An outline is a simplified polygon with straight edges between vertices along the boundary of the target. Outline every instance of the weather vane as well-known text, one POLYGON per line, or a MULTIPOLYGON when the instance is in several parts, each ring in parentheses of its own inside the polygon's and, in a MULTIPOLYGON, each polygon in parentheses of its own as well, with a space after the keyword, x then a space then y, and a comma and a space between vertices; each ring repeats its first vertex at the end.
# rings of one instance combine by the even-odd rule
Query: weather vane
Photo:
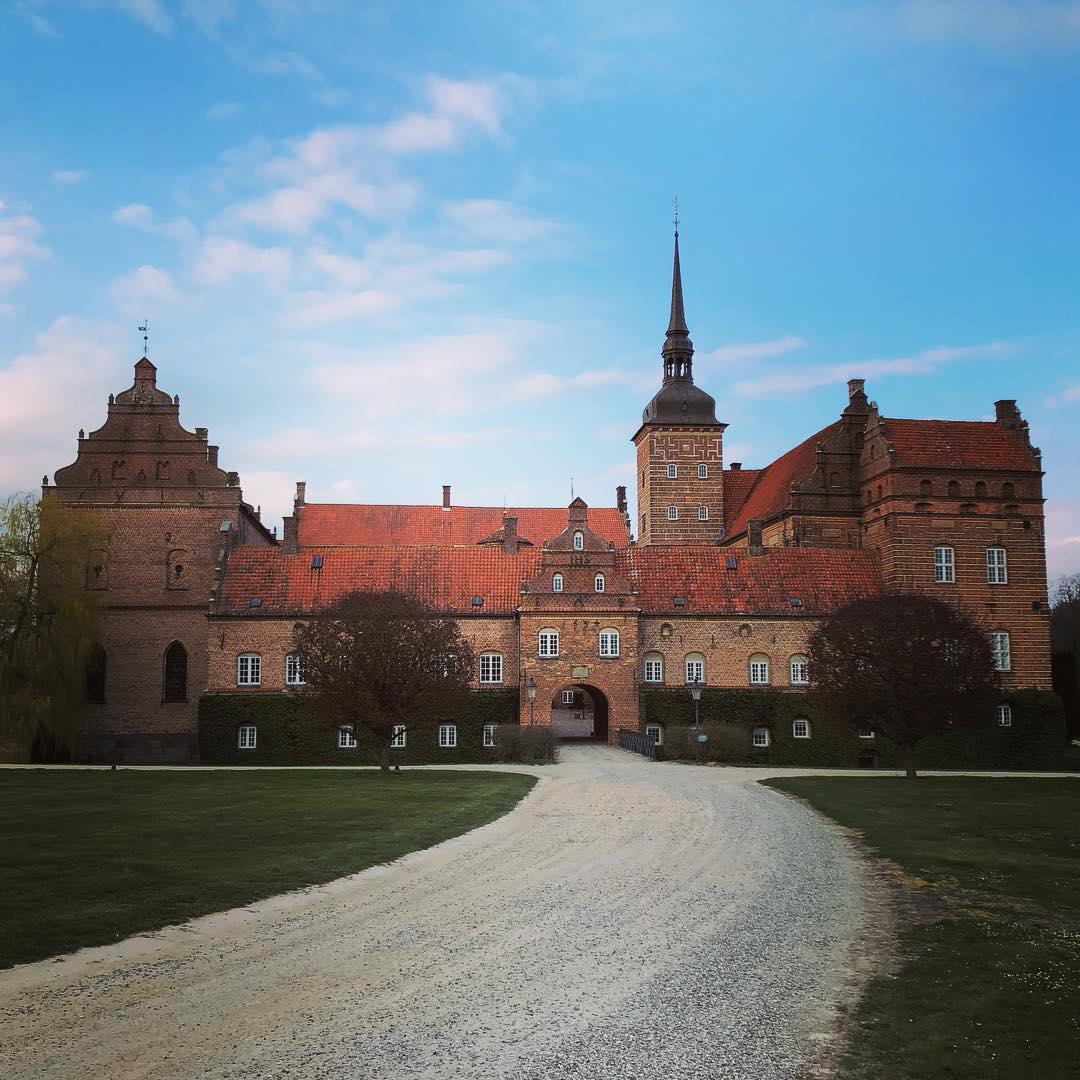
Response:
POLYGON ((679 211, 678 198, 676 195, 673 199, 673 221, 676 237, 678 236, 679 216, 679 211))
POLYGON ((150 323, 148 318, 143 320, 143 324, 138 327, 139 332, 141 332, 143 336, 144 346, 143 353, 144 357, 148 355, 148 335, 150 323))

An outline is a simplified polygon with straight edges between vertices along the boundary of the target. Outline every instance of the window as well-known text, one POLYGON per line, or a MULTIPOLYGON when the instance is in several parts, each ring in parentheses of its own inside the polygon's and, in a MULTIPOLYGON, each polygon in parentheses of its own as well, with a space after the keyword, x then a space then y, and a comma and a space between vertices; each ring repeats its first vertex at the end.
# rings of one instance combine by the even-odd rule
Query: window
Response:
POLYGON ((984 498, 987 496, 988 492, 987 484, 982 481, 977 481, 975 485, 975 495, 979 498, 984 498))
POLYGON ((559 593, 563 592, 563 587, 564 581, 562 573, 557 573, 553 575, 552 582, 552 592, 559 593))
POLYGON ((1001 704, 996 707, 996 717, 997 725, 1003 728, 1012 726, 1012 713, 1010 704, 1001 704))
POLYGON ((492 723, 485 723, 483 726, 483 747, 488 748, 496 747, 496 725, 492 723))
POLYGON ((615 658, 619 656, 619 632, 611 628, 603 629, 599 634, 599 653, 601 657, 615 658))
POLYGON ((106 652, 100 644, 95 643, 92 647, 87 661, 86 678, 86 690, 88 704, 106 704, 106 652))
POLYGON ((439 748, 456 748, 457 744, 457 728, 455 724, 441 724, 439 727, 439 748))
POLYGON ((572 689, 564 689, 561 693, 561 698, 562 704, 572 706, 575 700, 575 691, 572 689))
POLYGON ((297 653, 287 654, 285 661, 285 679, 286 685, 293 686, 305 685, 305 680, 303 674, 301 655, 297 653))
POLYGON ((603 574, 596 574, 594 582, 595 593, 603 593, 605 590, 605 578, 603 574))
POLYGON ((573 549, 579 551, 584 549, 584 537, 582 532, 576 531, 573 535, 573 549))
POLYGON ((667 479, 673 479, 677 478, 677 465, 674 463, 669 463, 667 466, 667 479))
POLYGON ((257 730, 255 725, 241 725, 238 730, 238 740, 237 745, 239 749, 252 749, 256 748, 256 742, 257 730))
POLYGON ((1002 498, 1009 500, 1015 498, 1015 485, 1011 482, 1005 482, 1002 486, 1002 498))
POLYGON ((987 582, 993 584, 1007 584, 1007 562, 1006 549, 1002 547, 989 547, 986 552, 987 564, 987 582))
POLYGON ((770 733, 768 728, 764 727, 757 727, 753 729, 752 744, 755 748, 767 748, 770 744, 770 733))
POLYGON ((934 579, 936 583, 955 583, 955 556, 954 549, 949 546, 938 546, 933 549, 934 563, 934 579))
POLYGON ((165 653, 164 662, 163 701, 167 703, 181 703, 187 701, 187 676, 188 658, 187 651, 183 644, 177 641, 170 644, 165 653))
POLYGON ((667 506, 667 517, 669 521, 674 521, 678 519, 678 508, 675 506, 667 506))
POLYGON ((707 506, 703 505, 698 507, 698 521, 707 521, 709 518, 709 511, 707 506))
POLYGON ((551 658, 558 657, 559 653, 559 636, 558 631, 551 629, 544 629, 539 632, 538 641, 538 655, 542 658, 551 658))
POLYGON ((804 718, 798 718, 793 721, 793 728, 792 733, 794 738, 801 739, 808 739, 811 737, 810 728, 810 724, 808 720, 804 718))
POLYGON ((769 682, 769 662, 767 657, 762 654, 754 654, 749 661, 749 680, 751 685, 767 685, 769 682))
POLYGON ((991 646, 995 670, 1004 672, 1011 670, 1010 642, 1008 632, 999 631, 991 634, 991 646))
POLYGON ((503 659, 501 654, 496 652, 480 653, 479 662, 479 681, 483 684, 497 684, 502 682, 502 665, 503 659))
POLYGON ((647 683, 663 683, 663 661, 661 656, 657 653, 646 654, 644 661, 644 681, 647 683))
POLYGON ((338 734, 337 745, 339 749, 353 749, 357 747, 357 740, 352 725, 346 725, 338 728, 338 734))
POLYGON ((405 748, 407 734, 405 725, 394 725, 390 745, 391 749, 400 749, 405 748))
POLYGON ((959 497, 960 491, 960 486, 958 482, 954 480, 950 480, 947 484, 947 493, 950 498, 954 498, 959 497))
POLYGON ((865 726, 860 726, 857 733, 859 739, 874 739, 876 734, 873 729, 865 726))
POLYGON ((919 488, 919 494, 923 497, 928 497, 932 495, 932 484, 930 480, 925 479, 920 481, 919 488))
POLYGON ((802 655, 796 655, 791 657, 789 662, 790 680, 790 685, 809 685, 809 679, 808 662, 806 657, 802 655))
POLYGON ((698 465, 697 475, 699 479, 706 479, 708 476, 708 466, 705 462, 698 465))
POLYGON ((704 683, 704 658, 699 654, 689 654, 685 660, 685 680, 687 684, 700 683, 704 683))
POLYGON ((646 735, 652 736, 655 746, 663 746, 663 727, 658 724, 647 724, 645 730, 646 735))
POLYGON ((237 686, 258 686, 261 682, 261 656, 257 654, 244 654, 237 657, 237 686))

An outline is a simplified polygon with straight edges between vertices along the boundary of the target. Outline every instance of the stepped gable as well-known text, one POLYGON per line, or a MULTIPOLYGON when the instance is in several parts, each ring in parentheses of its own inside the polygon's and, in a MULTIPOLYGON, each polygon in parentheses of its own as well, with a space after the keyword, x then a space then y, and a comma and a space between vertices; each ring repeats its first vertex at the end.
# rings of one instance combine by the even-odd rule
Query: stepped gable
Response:
POLYGON ((894 454, 892 464, 897 467, 936 469, 963 469, 985 471, 1033 471, 1040 469, 1026 436, 1026 425, 1021 429, 1006 429, 994 421, 983 422, 882 418, 880 424, 894 454))
MULTIPOLYGON (((566 524, 566 507, 485 507, 421 505, 335 504, 303 503, 297 507, 297 543, 299 548, 348 547, 360 545, 475 545, 483 541, 495 543, 495 534, 502 530, 506 515, 518 518, 518 538, 535 544, 562 531, 566 524)), ((590 509, 590 527, 609 543, 624 547, 630 542, 624 513, 615 507, 590 509)))
POLYGON ((637 591, 642 613, 679 615, 816 616, 830 612, 852 601, 882 592, 882 582, 872 552, 861 550, 781 547, 767 549, 760 555, 711 547, 638 547, 617 553, 616 564, 637 591), (685 600, 681 606, 673 603, 676 596, 685 600))
POLYGON ((461 547, 405 545, 378 545, 311 549, 288 555, 279 548, 238 547, 231 553, 214 612, 252 617, 308 614, 330 604, 350 591, 409 591, 441 613, 459 615, 507 615, 517 611, 523 581, 535 574, 540 558, 539 549, 525 548, 516 555, 507 555, 499 548, 484 546, 461 547), (483 604, 473 604, 473 598, 482 598, 483 604), (316 555, 322 563, 316 568, 316 555))
MULTIPOLYGON (((764 468, 756 472, 756 479, 728 530, 728 539, 745 532, 749 521, 757 519, 766 520, 782 511, 789 505, 791 487, 809 476, 817 466, 817 446, 836 435, 842 428, 842 421, 838 420, 817 432, 764 468)), ((731 473, 725 472, 725 485, 731 473)))

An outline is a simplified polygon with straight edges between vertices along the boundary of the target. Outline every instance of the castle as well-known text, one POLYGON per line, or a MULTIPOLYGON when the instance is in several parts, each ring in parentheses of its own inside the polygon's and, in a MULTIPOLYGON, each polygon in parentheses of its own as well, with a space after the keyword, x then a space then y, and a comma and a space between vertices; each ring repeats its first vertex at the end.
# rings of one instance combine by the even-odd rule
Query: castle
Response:
MULTIPOLYGON (((638 521, 630 521, 625 487, 618 488, 615 507, 591 508, 578 498, 567 509, 456 507, 448 485, 435 505, 309 504, 303 481, 279 539, 244 500, 238 475, 221 469, 205 428, 188 431, 179 424, 179 401, 157 387, 155 366, 144 356, 135 366, 134 385, 109 399, 106 423, 79 438, 76 461, 58 471, 42 493, 73 510, 93 510, 109 539, 87 555, 86 587, 101 594, 103 644, 89 681, 90 700, 75 750, 76 760, 197 761, 200 701, 247 695, 288 695, 303 684, 302 660, 292 647, 294 624, 349 590, 407 589, 456 619, 476 654, 475 693, 501 691, 519 721, 615 740, 619 728, 640 728, 643 687, 782 688, 799 695, 808 684, 805 645, 819 618, 848 601, 887 590, 915 590, 960 604, 986 628, 1005 689, 1050 687, 1050 654, 1040 458, 1014 400, 996 401, 996 419, 985 422, 885 418, 854 378, 839 418, 763 468, 723 462, 724 431, 712 397, 694 383, 676 232, 669 325, 662 350, 663 378, 635 433, 638 521)), ((237 752, 266 750, 254 723, 229 735, 237 752)), ((456 726, 447 724, 437 744, 449 757, 458 745, 456 726)), ((754 729, 754 746, 768 747, 769 730, 754 729)), ((334 746, 347 751, 356 741, 339 731, 334 746)), ((797 719, 795 737, 809 738, 809 726, 797 719)))

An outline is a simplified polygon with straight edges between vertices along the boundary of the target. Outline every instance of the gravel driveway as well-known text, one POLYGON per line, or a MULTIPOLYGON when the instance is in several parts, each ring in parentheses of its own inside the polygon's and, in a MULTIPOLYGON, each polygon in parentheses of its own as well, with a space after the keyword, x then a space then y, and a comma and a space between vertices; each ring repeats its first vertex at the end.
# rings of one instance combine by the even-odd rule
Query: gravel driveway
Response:
POLYGON ((440 846, 337 882, 66 958, 0 972, 0 1077, 14 1078, 401 1078, 755 1078, 798 1078, 826 1045, 864 915, 859 869, 840 836, 801 805, 753 783, 762 773, 653 763, 616 749, 588 746, 565 749, 561 765, 535 771, 542 780, 517 809, 501 819, 440 846))

